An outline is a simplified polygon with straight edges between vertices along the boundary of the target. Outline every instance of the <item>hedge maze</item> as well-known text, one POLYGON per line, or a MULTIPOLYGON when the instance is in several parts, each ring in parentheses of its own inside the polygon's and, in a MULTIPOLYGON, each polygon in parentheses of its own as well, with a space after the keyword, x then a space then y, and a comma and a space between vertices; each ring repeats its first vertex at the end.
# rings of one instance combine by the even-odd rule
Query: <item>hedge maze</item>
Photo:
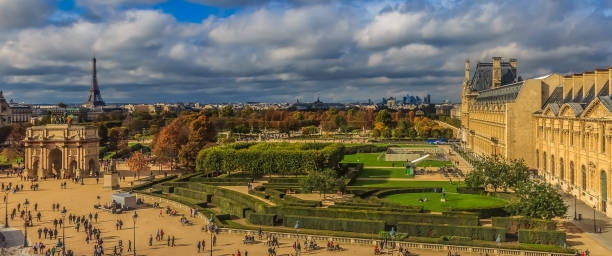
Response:
MULTIPOLYGON (((364 145, 363 148, 348 147, 338 144, 239 143, 202 150, 198 157, 198 172, 178 177, 170 177, 134 187, 137 192, 171 199, 199 210, 202 214, 213 217, 218 226, 245 229, 259 229, 283 232, 295 232, 294 226, 299 222, 299 232, 320 235, 345 236, 360 238, 388 238, 391 228, 397 232, 393 239, 399 240, 481 246, 495 246, 495 241, 499 238, 504 242, 501 247, 518 248, 523 244, 546 244, 555 246, 542 246, 542 250, 564 251, 565 233, 555 231, 557 224, 553 221, 539 220, 521 217, 511 217, 500 207, 457 211, 429 212, 421 206, 405 205, 385 201, 382 197, 402 193, 442 193, 442 187, 405 187, 399 188, 350 186, 353 179, 364 165, 340 164, 343 154, 350 152, 379 152, 381 146, 364 145), (333 167, 346 178, 345 193, 354 194, 354 198, 324 206, 321 201, 303 200, 293 194, 301 194, 300 175, 306 174, 310 168, 322 169, 333 167), (247 186, 253 179, 263 177, 267 182, 249 190, 248 194, 229 189, 221 186, 247 186), (482 225, 482 218, 491 218, 490 225, 482 225), (252 161, 263 165, 254 169, 252 161), (292 168, 278 166, 291 163, 292 168)), ((530 245, 530 249, 538 249, 537 245, 530 245)), ((476 193, 477 191, 459 191, 476 193)))

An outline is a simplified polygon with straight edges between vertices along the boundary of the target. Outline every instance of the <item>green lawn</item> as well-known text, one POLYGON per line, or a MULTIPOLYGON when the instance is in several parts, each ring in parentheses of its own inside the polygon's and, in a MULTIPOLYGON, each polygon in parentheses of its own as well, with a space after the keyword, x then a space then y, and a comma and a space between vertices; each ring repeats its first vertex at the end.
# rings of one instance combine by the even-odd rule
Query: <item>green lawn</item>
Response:
POLYGON ((400 167, 406 162, 402 161, 385 161, 385 152, 379 153, 360 153, 348 155, 345 155, 341 163, 362 163, 366 166, 374 166, 391 167, 394 165, 400 167))
POLYGON ((360 172, 359 178, 413 178, 410 176, 406 175, 406 168, 364 168, 364 170, 360 172))
POLYGON ((442 193, 405 193, 403 194, 390 195, 384 198, 385 201, 402 204, 402 205, 419 206, 423 206, 425 210, 429 210, 435 212, 440 212, 448 208, 452 208, 454 210, 471 209, 488 208, 501 207, 506 205, 507 201, 494 197, 468 194, 446 193, 446 202, 444 203, 440 201, 442 193), (428 201, 423 203, 419 202, 420 197, 422 199, 428 198, 428 201))
MULTIPOLYGON (((457 182, 453 182, 451 185, 448 181, 396 181, 374 180, 357 180, 349 185, 353 186, 374 187, 395 187, 399 188, 406 187, 417 187, 421 188, 442 187, 448 192, 456 192, 457 182)), ((461 187, 465 186, 463 182, 459 182, 459 186, 461 187)))
POLYGON ((425 161, 418 162, 416 165, 416 167, 454 167, 451 161, 430 160, 423 160, 425 161))

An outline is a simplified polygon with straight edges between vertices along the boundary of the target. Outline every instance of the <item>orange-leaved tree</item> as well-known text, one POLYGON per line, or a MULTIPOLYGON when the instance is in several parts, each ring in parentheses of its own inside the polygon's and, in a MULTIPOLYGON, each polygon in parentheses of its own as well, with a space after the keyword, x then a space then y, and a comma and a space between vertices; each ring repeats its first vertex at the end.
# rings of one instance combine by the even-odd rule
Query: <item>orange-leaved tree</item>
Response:
POLYGON ((140 178, 140 173, 143 172, 150 170, 149 161, 140 151, 137 151, 132 154, 130 158, 128 158, 126 162, 130 169, 130 171, 135 172, 140 178))
POLYGON ((154 140, 154 144, 152 152, 158 163, 169 163, 172 167, 174 162, 177 158, 182 145, 184 145, 188 140, 189 129, 185 123, 182 118, 176 118, 168 125, 163 128, 157 135, 154 140))

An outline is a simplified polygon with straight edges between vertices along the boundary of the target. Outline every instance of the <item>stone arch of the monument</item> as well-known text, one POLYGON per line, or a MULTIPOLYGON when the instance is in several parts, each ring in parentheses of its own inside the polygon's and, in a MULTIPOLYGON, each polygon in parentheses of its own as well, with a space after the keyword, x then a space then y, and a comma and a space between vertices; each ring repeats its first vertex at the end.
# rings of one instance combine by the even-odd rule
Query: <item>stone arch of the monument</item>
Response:
POLYGON ((47 156, 48 161, 48 165, 47 165, 52 174, 56 175, 57 176, 61 174, 62 166, 62 151, 58 148, 54 148, 50 150, 49 149, 48 158, 47 156))
POLYGON ((72 159, 68 165, 68 168, 66 176, 69 177, 75 177, 77 175, 78 165, 76 160, 72 159))
POLYGON ((25 172, 28 177, 58 177, 65 178, 80 177, 86 174, 90 171, 89 161, 93 158, 96 167, 99 154, 98 144, 100 140, 96 127, 83 125, 59 124, 51 124, 42 126, 35 126, 28 128, 24 139, 25 149, 25 172))
POLYGON ((89 173, 89 175, 93 175, 95 176, 99 174, 98 162, 92 158, 91 160, 90 158, 87 164, 87 173, 89 173))

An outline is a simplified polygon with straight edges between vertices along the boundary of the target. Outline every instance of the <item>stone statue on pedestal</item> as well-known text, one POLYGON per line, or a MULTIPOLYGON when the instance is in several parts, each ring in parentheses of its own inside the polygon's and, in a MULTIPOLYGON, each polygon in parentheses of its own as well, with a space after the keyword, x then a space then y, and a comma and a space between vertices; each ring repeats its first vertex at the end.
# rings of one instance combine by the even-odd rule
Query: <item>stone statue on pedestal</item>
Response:
POLYGON ((104 188, 117 189, 119 189, 119 179, 118 174, 116 170, 116 163, 114 159, 111 159, 110 162, 104 162, 103 167, 104 165, 104 188))

